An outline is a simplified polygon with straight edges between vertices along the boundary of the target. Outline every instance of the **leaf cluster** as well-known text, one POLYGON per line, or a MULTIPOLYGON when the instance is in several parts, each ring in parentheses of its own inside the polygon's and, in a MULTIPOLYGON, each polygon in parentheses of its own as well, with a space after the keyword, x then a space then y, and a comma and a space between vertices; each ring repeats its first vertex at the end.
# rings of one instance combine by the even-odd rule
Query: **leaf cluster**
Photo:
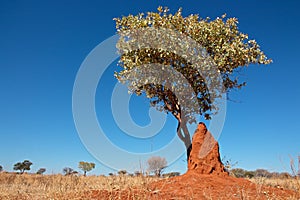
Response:
POLYGON ((18 170, 22 173, 26 170, 30 170, 31 165, 33 164, 32 162, 28 160, 24 160, 23 162, 19 162, 14 165, 13 170, 18 170))
POLYGON ((37 172, 37 174, 42 174, 46 172, 46 168, 40 168, 37 172))
POLYGON ((171 112, 175 116, 185 117, 187 121, 194 122, 195 118, 190 114, 196 112, 208 119, 217 109, 213 104, 217 98, 221 98, 220 93, 227 92, 245 86, 245 82, 239 82, 238 77, 236 72, 242 67, 248 66, 251 64, 270 64, 272 60, 268 59, 255 40, 250 40, 247 34, 241 33, 238 29, 238 20, 235 18, 226 18, 226 14, 219 18, 212 20, 208 18, 203 19, 196 15, 192 14, 186 17, 182 17, 182 9, 180 9, 174 14, 169 13, 168 8, 159 7, 157 12, 149 12, 146 14, 130 15, 119 18, 115 18, 117 32, 121 36, 119 41, 117 47, 121 55, 119 63, 123 70, 115 73, 116 78, 123 83, 128 83, 130 91, 138 95, 145 94, 150 100, 151 105, 167 112, 171 112), (172 81, 177 77, 168 78, 158 81, 159 77, 139 74, 140 66, 155 63, 166 66, 170 66, 182 75, 189 85, 179 89, 183 90, 187 87, 192 87, 192 94, 186 95, 180 95, 189 98, 195 98, 196 108, 187 109, 174 93, 174 88, 184 83, 172 81), (217 91, 210 91, 207 85, 208 81, 217 80, 217 77, 221 77, 223 87, 217 91), (156 36, 161 33, 150 30, 163 30, 171 30, 177 34, 168 33, 167 36, 161 37, 156 36), (208 80, 198 71, 203 69, 208 67, 207 71, 211 72, 208 77, 212 80, 208 80), (199 49, 190 43, 181 38, 188 37, 200 47, 199 49), (195 66, 196 60, 201 60, 202 66, 195 66), (155 48, 150 47, 155 42, 159 45, 155 48), (149 30, 141 35, 139 30, 145 30, 149 30), (185 114, 182 113, 184 109, 185 114))
POLYGON ((91 163, 82 161, 80 162, 79 163, 78 169, 79 168, 84 171, 87 172, 85 171, 90 171, 95 168, 95 163, 91 163))

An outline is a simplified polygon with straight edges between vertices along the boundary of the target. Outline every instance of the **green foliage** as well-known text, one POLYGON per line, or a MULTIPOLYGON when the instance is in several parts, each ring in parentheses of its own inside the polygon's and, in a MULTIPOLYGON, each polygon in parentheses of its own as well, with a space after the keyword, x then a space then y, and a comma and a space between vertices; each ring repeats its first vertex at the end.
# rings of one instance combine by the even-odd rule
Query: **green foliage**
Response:
POLYGON ((46 172, 46 168, 40 168, 37 172, 37 174, 42 174, 46 172))
MULTIPOLYGON (((195 48, 190 48, 187 43, 180 44, 180 38, 171 36, 167 38, 161 37, 156 38, 158 44, 166 44, 179 47, 173 50, 149 48, 140 48, 136 49, 131 46, 136 38, 130 38, 133 36, 144 37, 134 30, 150 28, 172 30, 183 36, 187 36, 195 41, 204 48, 215 64, 210 66, 218 69, 213 71, 218 71, 222 79, 224 87, 222 92, 228 92, 233 89, 240 88, 246 84, 238 82, 237 72, 239 68, 253 64, 268 64, 272 61, 267 58, 255 40, 249 40, 247 34, 241 33, 238 29, 238 21, 235 17, 226 19, 226 15, 214 20, 207 19, 202 19, 197 15, 190 15, 184 18, 180 9, 174 14, 169 13, 167 8, 158 7, 158 12, 148 12, 146 15, 142 13, 135 16, 131 15, 114 19, 116 22, 116 28, 121 37, 117 45, 121 55, 119 64, 123 70, 115 74, 116 78, 123 83, 128 83, 130 90, 138 95, 145 93, 150 100, 151 105, 159 109, 171 113, 179 120, 183 119, 191 123, 197 120, 190 113, 196 112, 193 109, 187 110, 182 105, 171 90, 176 84, 166 82, 158 85, 154 83, 153 77, 143 80, 144 84, 139 85, 137 80, 127 75, 135 71, 136 75, 140 65, 155 63, 171 66, 177 71, 181 73, 189 83, 195 93, 200 110, 196 110, 208 120, 213 113, 212 110, 217 110, 213 104, 218 95, 213 95, 209 92, 203 77, 197 72, 197 66, 193 66, 192 57, 194 54, 195 48), (181 50, 186 50, 185 55, 180 56, 175 52, 181 50), (181 113, 185 111, 184 115, 181 113)), ((148 41, 152 33, 148 33, 142 41, 148 41)), ((210 74, 210 78, 216 76, 210 74)))
POLYGON ((19 162, 14 165, 13 170, 19 170, 21 174, 24 173, 25 170, 28 170, 29 171, 31 166, 33 163, 28 160, 24 160, 23 162, 19 162))
POLYGON ((214 20, 202 19, 197 15, 190 15, 183 18, 181 8, 174 14, 168 12, 167 8, 158 7, 158 12, 141 13, 135 16, 130 15, 115 19, 117 32, 120 36, 117 46, 120 56, 119 65, 122 69, 114 75, 122 83, 128 85, 129 91, 138 95, 145 95, 150 101, 150 105, 161 111, 172 114, 178 121, 177 135, 185 144, 187 151, 187 161, 190 155, 191 139, 187 124, 196 123, 202 117, 208 120, 219 111, 218 99, 226 97, 222 94, 227 94, 233 90, 242 88, 247 83, 239 81, 238 72, 244 67, 254 64, 268 64, 273 61, 268 59, 255 40, 248 39, 248 35, 240 32, 238 28, 238 20, 234 18, 228 18, 224 15, 214 20))
POLYGON ((264 169, 257 169, 254 171, 248 171, 240 168, 237 168, 230 170, 230 173, 234 176, 238 178, 274 178, 278 178, 282 179, 286 178, 290 178, 292 177, 289 173, 285 172, 280 173, 276 172, 269 172, 268 170, 264 169))
POLYGON ((79 163, 78 169, 79 167, 82 171, 83 169, 84 175, 85 176, 87 175, 85 174, 89 171, 90 171, 95 168, 95 163, 91 163, 82 161, 80 162, 79 163))

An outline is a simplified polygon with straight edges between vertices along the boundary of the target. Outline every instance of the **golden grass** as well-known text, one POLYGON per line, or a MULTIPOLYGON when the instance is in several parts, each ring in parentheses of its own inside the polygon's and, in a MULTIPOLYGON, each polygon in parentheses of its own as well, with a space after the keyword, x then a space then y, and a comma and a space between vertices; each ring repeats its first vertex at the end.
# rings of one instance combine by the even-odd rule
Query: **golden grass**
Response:
POLYGON ((48 175, 24 174, 20 174, 0 173, 0 199, 6 200, 17 199, 28 199, 32 200, 49 199, 89 199, 88 197, 84 198, 81 196, 86 192, 97 190, 107 190, 108 192, 117 191, 121 191, 127 189, 146 189, 149 183, 158 178, 140 176, 136 177, 132 177, 124 175, 122 176, 86 176, 88 177, 78 176, 48 175))
MULTIPOLYGON (((102 199, 149 199, 149 186, 151 182, 159 180, 159 178, 141 176, 133 177, 125 175, 117 176, 76 176, 50 175, 22 174, 4 173, 0 173, 0 200, 41 200, 45 199, 49 200, 60 199, 58 200, 89 199, 93 199, 88 195, 95 191, 107 191, 106 196, 102 199), (145 191, 136 196, 135 195, 134 190, 145 191), (127 190, 126 197, 122 196, 122 191, 127 190)), ((269 186, 296 191, 298 195, 294 197, 285 198, 295 200, 300 197, 300 180, 292 178, 284 179, 255 178, 249 180, 257 184, 257 193, 261 193, 262 186, 269 186)), ((242 199, 254 199, 248 193, 247 188, 241 188, 238 195, 242 199)), ((212 199, 210 193, 214 191, 203 191, 203 195, 208 199, 212 199)), ((186 199, 195 199, 193 196, 193 191, 191 191, 191 195, 186 196, 186 199)), ((282 198, 271 195, 267 199, 282 199, 282 198)), ((227 195, 231 196, 231 192, 229 190, 227 195)))
POLYGON ((287 189, 295 191, 299 193, 300 193, 300 179, 298 178, 272 178, 259 177, 250 179, 249 180, 257 184, 258 185, 264 185, 278 188, 283 189, 287 189))

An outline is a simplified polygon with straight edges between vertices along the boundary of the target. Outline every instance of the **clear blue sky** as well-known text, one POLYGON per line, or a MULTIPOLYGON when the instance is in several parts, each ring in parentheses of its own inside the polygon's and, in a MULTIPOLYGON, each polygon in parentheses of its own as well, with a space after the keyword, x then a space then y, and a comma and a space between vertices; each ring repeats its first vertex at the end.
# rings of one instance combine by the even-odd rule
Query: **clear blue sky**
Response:
MULTIPOLYGON (((243 74, 243 79, 249 83, 240 91, 233 94, 234 99, 240 102, 228 102, 225 125, 219 141, 222 155, 238 163, 237 167, 253 170, 259 168, 263 168, 273 171, 289 171, 290 156, 294 158, 300 153, 299 108, 300 99, 299 58, 300 33, 299 12, 300 4, 298 0, 282 1, 267 0, 263 1, 222 1, 216 0, 208 1, 192 0, 176 1, 172 0, 166 1, 123 1, 112 0, 104 1, 0 1, 0 8, 0 163, 6 171, 11 171, 14 163, 28 159, 34 163, 32 171, 45 166, 49 173, 59 173, 66 166, 76 169, 79 161, 83 160, 97 163, 94 174, 104 174, 114 171, 103 165, 86 150, 78 135, 74 124, 72 112, 72 92, 76 74, 87 55, 100 43, 116 33, 114 17, 142 12, 153 11, 160 5, 169 7, 174 13, 179 7, 183 7, 183 15, 198 13, 204 18, 208 16, 212 19, 225 13, 230 17, 238 17, 241 31, 249 34, 250 38, 256 39, 265 53, 274 60, 273 64, 266 66, 250 66, 243 74)), ((175 134, 176 123, 171 117, 167 119, 166 127, 155 141, 145 140, 135 145, 134 140, 126 141, 120 130, 111 119, 109 107, 99 103, 105 93, 110 98, 112 88, 116 81, 111 75, 118 68, 115 61, 108 69, 100 82, 105 90, 97 91, 96 101, 97 115, 105 130, 112 133, 109 137, 114 143, 131 151, 136 152, 159 148, 175 134)), ((130 111, 134 120, 141 125, 149 124, 147 100, 139 96, 130 102, 130 111)), ((185 172, 186 165, 182 158, 167 170, 185 172)), ((137 161, 130 166, 125 164, 118 169, 133 170, 140 165, 137 161)), ((147 159, 141 157, 141 163, 147 159)))

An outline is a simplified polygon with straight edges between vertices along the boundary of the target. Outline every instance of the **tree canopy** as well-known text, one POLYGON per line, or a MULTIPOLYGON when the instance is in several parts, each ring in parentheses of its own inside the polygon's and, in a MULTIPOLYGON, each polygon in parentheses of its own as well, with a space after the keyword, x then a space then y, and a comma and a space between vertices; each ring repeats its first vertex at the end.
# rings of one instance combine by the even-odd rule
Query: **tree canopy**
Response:
POLYGON ((255 40, 249 39, 248 35, 239 31, 238 26, 238 20, 235 18, 226 18, 226 14, 213 20, 208 18, 202 19, 196 14, 192 14, 186 17, 182 16, 182 11, 180 8, 175 14, 169 13, 168 8, 159 7, 157 12, 142 13, 135 16, 131 15, 125 16, 121 18, 115 18, 117 31, 120 36, 117 46, 119 53, 121 54, 119 62, 121 70, 115 73, 115 77, 122 83, 127 84, 130 91, 138 95, 145 94, 150 100, 150 104, 159 110, 172 114, 178 121, 177 133, 179 137, 185 144, 188 149, 191 143, 190 135, 186 127, 186 123, 192 123, 197 122, 197 117, 202 116, 206 119, 210 119, 213 114, 217 113, 218 107, 214 104, 217 98, 222 98, 223 93, 228 93, 232 90, 245 86, 245 82, 240 82, 238 78, 238 71, 243 67, 249 66, 251 64, 270 64, 272 60, 268 59, 255 40), (150 68, 154 64, 159 67, 150 68), (167 65, 171 71, 166 71, 167 65), (220 87, 214 87, 219 84, 223 85, 220 87))
POLYGON ((78 166, 82 171, 83 169, 84 175, 85 176, 87 175, 85 174, 89 171, 90 171, 95 168, 95 163, 91 163, 82 161, 80 163, 79 161, 79 166, 78 166))
POLYGON ((37 174, 42 174, 46 172, 46 168, 40 168, 37 172, 37 174))
POLYGON ((148 166, 148 170, 151 172, 154 172, 156 176, 160 177, 163 169, 167 167, 167 162, 165 158, 157 156, 152 156, 154 157, 149 158, 147 162, 148 166))
POLYGON ((28 170, 29 171, 32 164, 33 164, 32 162, 28 160, 24 160, 23 162, 19 162, 14 165, 13 169, 15 170, 19 170, 21 172, 19 173, 24 173, 25 170, 28 170))
POLYGON ((67 176, 67 175, 78 174, 76 173, 78 172, 74 171, 75 170, 69 167, 65 167, 64 169, 63 167, 63 174, 67 176))
MULTIPOLYGON (((207 94, 207 88, 201 86, 205 85, 201 77, 196 75, 192 65, 194 63, 189 63, 186 58, 178 56, 175 52, 167 52, 162 49, 137 49, 129 52, 128 45, 130 38, 128 32, 147 27, 171 29, 188 36, 197 42, 204 48, 215 63, 222 76, 224 86, 226 91, 244 86, 244 83, 239 83, 236 76, 232 76, 238 67, 247 66, 250 64, 268 64, 272 61, 266 57, 255 40, 249 40, 247 34, 241 33, 238 29, 238 20, 235 18, 229 18, 225 20, 226 15, 214 20, 207 19, 202 19, 197 15, 191 15, 183 18, 180 8, 174 15, 168 13, 168 9, 163 10, 159 6, 158 13, 152 12, 148 12, 146 16, 142 13, 135 16, 131 15, 124 17, 115 19, 117 31, 122 36, 117 46, 122 54, 120 60, 120 65, 124 69, 115 75, 121 81, 127 81, 126 76, 127 72, 143 64, 155 63, 159 63, 172 66, 181 73, 182 73, 191 85, 196 93, 201 107, 201 115, 210 110, 212 102, 208 99, 211 98, 207 94)), ((167 112, 175 110, 177 114, 180 110, 173 106, 172 100, 175 98, 170 98, 169 92, 162 87, 150 83, 134 88, 133 92, 139 95, 142 92, 146 92, 148 97, 153 98, 152 102, 154 106, 165 100, 170 101, 171 109, 165 105, 164 108, 167 112)), ((159 38, 163 44, 166 38, 159 38)), ((167 42, 178 42, 175 37, 174 41, 167 42)), ((209 114, 205 116, 209 119, 209 114)), ((150 40, 149 36, 146 40, 150 40)))

